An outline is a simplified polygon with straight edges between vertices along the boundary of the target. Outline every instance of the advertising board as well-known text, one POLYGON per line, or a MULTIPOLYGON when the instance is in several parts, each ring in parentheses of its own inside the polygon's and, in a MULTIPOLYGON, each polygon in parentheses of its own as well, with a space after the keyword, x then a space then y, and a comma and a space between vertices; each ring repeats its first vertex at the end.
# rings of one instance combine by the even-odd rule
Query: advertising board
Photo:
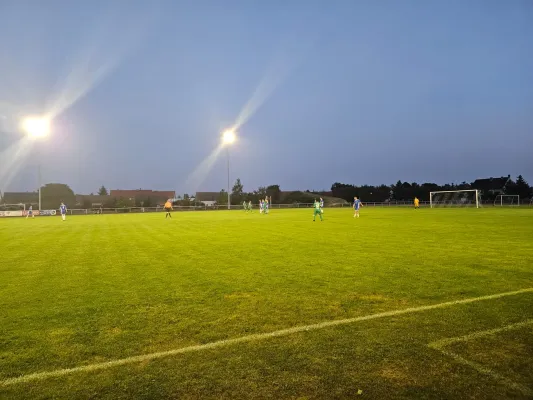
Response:
POLYGON ((0 211, 0 217, 19 217, 23 216, 23 211, 21 210, 17 211, 0 211))
POLYGON ((52 215, 56 215, 56 210, 41 210, 41 214, 40 215, 48 216, 52 215))
POLYGON ((43 216, 52 216, 56 215, 56 210, 41 210, 40 215, 43 216))

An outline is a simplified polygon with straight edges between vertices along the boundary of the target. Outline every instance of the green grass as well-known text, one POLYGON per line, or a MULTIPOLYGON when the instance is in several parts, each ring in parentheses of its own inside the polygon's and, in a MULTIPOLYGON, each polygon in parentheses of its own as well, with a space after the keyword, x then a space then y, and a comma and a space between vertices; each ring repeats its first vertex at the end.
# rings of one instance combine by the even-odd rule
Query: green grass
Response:
MULTIPOLYGON (((144 399, 167 398, 262 398, 471 399, 520 399, 528 396, 491 377, 480 373, 427 346, 430 342, 501 327, 533 318, 533 292, 445 308, 366 321, 173 356, 145 362, 10 385, 1 382, 12 377, 85 365, 304 325, 533 287, 533 209, 425 209, 364 207, 360 219, 353 219, 350 209, 326 209, 323 222, 312 222, 311 210, 272 210, 268 216, 234 211, 175 213, 170 221, 161 214, 84 216, 70 217, 64 222, 58 217, 0 219, 0 398, 5 399, 74 398, 144 399)), ((533 390, 531 327, 463 344, 463 355, 487 364, 533 390), (512 364, 501 350, 504 344, 516 350, 520 361, 512 364)))

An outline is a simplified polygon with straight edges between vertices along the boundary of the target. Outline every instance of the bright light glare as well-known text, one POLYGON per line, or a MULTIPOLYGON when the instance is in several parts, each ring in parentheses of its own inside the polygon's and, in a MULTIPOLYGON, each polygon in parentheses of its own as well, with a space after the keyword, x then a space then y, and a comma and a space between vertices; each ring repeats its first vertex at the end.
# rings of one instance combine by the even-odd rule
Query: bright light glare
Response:
POLYGON ((236 137, 234 131, 230 130, 226 130, 223 134, 223 143, 225 144, 229 144, 233 143, 236 139, 236 137))
POLYGON ((25 132, 29 136, 33 138, 42 138, 47 136, 50 132, 50 120, 46 118, 29 117, 24 120, 22 124, 22 127, 25 132))

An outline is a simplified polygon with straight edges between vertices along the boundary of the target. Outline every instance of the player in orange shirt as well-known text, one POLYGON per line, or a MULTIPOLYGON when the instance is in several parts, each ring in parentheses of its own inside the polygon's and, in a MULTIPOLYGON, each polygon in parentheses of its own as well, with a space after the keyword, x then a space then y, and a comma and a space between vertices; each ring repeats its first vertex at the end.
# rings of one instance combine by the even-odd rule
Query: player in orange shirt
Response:
POLYGON ((419 200, 416 196, 414 199, 414 208, 417 209, 419 208, 419 200))

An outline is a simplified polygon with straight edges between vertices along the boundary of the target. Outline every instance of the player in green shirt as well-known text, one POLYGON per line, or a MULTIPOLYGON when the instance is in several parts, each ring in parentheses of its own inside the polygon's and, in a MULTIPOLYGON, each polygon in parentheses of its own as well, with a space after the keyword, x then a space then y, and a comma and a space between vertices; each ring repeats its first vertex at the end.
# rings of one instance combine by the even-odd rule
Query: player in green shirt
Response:
POLYGON ((314 210, 313 221, 315 221, 316 215, 318 215, 320 216, 320 220, 323 221, 322 213, 320 203, 319 201, 315 200, 314 203, 314 210))

